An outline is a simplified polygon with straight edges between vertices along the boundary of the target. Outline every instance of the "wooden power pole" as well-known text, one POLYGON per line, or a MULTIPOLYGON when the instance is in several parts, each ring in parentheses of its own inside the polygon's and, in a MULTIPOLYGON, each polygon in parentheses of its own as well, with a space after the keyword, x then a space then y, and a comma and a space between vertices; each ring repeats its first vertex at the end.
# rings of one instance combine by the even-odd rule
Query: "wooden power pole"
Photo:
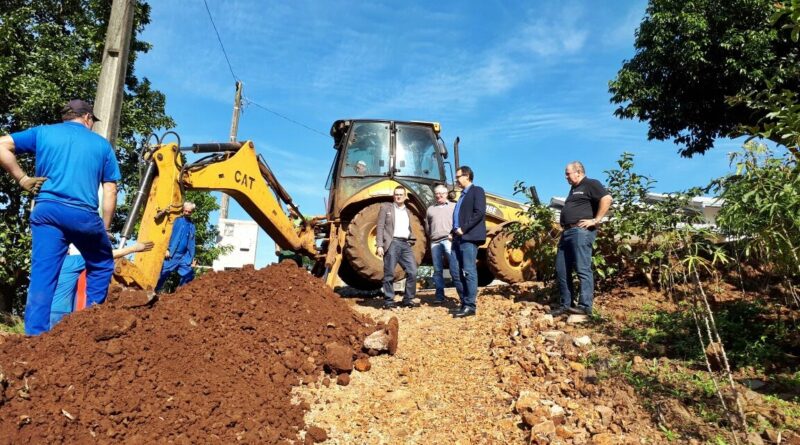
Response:
MULTIPOLYGON (((238 80, 236 82, 236 90, 233 111, 229 140, 231 142, 236 142, 238 130, 239 119, 241 112, 242 82, 238 80)), ((226 194, 222 192, 220 208, 220 218, 225 220, 228 216, 229 204, 230 197, 226 194)))
POLYGON ((125 77, 128 65, 129 52, 135 6, 135 0, 113 0, 107 31, 100 76, 98 83, 93 109, 94 114, 101 120, 94 125, 93 130, 107 139, 111 144, 115 145, 119 127, 125 77))

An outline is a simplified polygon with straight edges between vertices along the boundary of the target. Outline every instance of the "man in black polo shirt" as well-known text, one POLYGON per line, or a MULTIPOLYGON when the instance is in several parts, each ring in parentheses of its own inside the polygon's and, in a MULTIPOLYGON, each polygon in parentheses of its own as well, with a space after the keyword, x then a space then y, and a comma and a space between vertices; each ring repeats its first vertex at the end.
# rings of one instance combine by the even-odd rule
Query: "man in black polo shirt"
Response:
POLYGON ((563 231, 559 242, 556 260, 556 272, 561 298, 561 305, 551 312, 555 316, 567 313, 586 314, 590 316, 592 312, 594 281, 592 266, 592 246, 595 239, 597 226, 610 208, 612 197, 600 182, 586 177, 583 164, 576 161, 566 165, 565 176, 571 188, 560 215, 560 221, 563 231), (580 294, 577 306, 573 307, 574 292, 572 274, 574 270, 580 279, 580 294))

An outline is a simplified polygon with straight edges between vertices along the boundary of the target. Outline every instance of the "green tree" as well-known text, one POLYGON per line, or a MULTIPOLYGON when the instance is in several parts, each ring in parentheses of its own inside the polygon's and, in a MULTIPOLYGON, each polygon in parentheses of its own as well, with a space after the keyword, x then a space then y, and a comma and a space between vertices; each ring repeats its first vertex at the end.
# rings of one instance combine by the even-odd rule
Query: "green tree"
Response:
POLYGON ((662 195, 657 199, 648 201, 648 194, 652 192, 656 180, 634 172, 634 154, 624 152, 617 161, 619 168, 606 171, 607 179, 607 188, 613 199, 611 218, 600 226, 603 235, 597 241, 598 248, 593 259, 599 276, 606 279, 616 275, 642 277, 650 289, 655 288, 662 271, 673 267, 674 257, 684 255, 688 239, 701 233, 691 225, 702 222, 700 215, 688 210, 691 198, 700 194, 699 189, 662 195))
POLYGON ((517 181, 514 186, 514 194, 524 196, 526 204, 525 210, 518 215, 524 217, 518 222, 513 223, 508 227, 513 236, 510 246, 514 248, 524 248, 526 257, 530 259, 537 279, 546 282, 552 280, 555 276, 555 261, 557 250, 557 242, 560 234, 553 209, 539 201, 538 195, 522 181, 517 181))
POLYGON ((738 251, 743 258, 760 267, 768 273, 795 282, 800 275, 800 167, 797 160, 787 153, 780 157, 764 145, 749 142, 742 150, 731 155, 731 163, 735 168, 735 172, 712 182, 710 186, 725 201, 717 218, 718 227, 731 239, 732 247, 738 251))
MULTIPOLYGON (((797 83, 792 81, 800 78, 800 54, 794 52, 779 60, 779 68, 776 75, 766 81, 763 90, 754 89, 729 99, 730 104, 744 104, 751 109, 758 110, 758 114, 762 116, 754 125, 742 125, 742 132, 748 134, 767 138, 786 146, 792 153, 796 159, 800 161, 800 93, 797 89, 797 83)), ((776 5, 777 11, 769 18, 781 40, 789 41, 797 46, 800 41, 800 0, 794 0, 776 5)))
MULTIPOLYGON (((752 100, 757 93, 769 89, 768 82, 782 91, 796 92, 800 91, 800 79, 796 65, 800 48, 791 37, 794 30, 783 30, 782 26, 789 19, 782 17, 776 27, 774 15, 790 3, 771 0, 650 0, 646 14, 636 34, 636 56, 624 62, 615 79, 610 82, 611 101, 620 105, 614 113, 619 117, 647 121, 649 125, 648 135, 649 139, 672 140, 680 146, 679 151, 684 157, 703 152, 711 148, 716 137, 739 136, 744 127, 757 126, 770 112, 758 104, 740 99, 750 94, 752 100)), ((781 141, 778 133, 764 133, 772 140, 781 141)))
MULTIPOLYGON (((0 7, 0 132, 9 133, 37 125, 60 121, 59 108, 71 98, 93 99, 98 78, 111 2, 106 0, 5 0, 0 7)), ((133 74, 137 54, 147 51, 151 45, 136 38, 149 22, 150 5, 137 0, 134 18, 134 29, 126 78, 120 130, 116 144, 123 180, 119 185, 122 192, 131 195, 138 182, 138 165, 137 142, 154 129, 174 126, 173 120, 164 112, 165 96, 153 89, 148 79, 140 79, 133 74)), ((0 303, 0 311, 21 310, 24 303, 29 268, 30 233, 27 221, 31 203, 7 174, 0 174, 0 303)), ((21 159, 27 172, 32 172, 32 159, 21 159)), ((117 223, 125 216, 118 213, 117 223)))

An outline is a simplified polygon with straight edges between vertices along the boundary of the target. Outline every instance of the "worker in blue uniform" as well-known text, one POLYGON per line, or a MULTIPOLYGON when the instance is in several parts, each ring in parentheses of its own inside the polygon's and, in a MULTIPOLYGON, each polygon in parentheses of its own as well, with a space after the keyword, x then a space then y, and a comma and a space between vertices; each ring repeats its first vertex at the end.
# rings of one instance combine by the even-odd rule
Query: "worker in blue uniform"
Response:
MULTIPOLYGON (((80 275, 86 270, 86 264, 79 252, 71 252, 64 261, 58 278, 57 285, 51 307, 50 324, 50 330, 66 315, 76 310, 76 299, 78 283, 80 275)), ((144 242, 137 242, 127 247, 112 250, 113 259, 117 259, 133 253, 144 252, 152 250, 154 243, 150 241, 144 242)), ((70 250, 74 247, 70 245, 70 250)))
POLYGON ((190 282, 194 279, 194 272, 193 267, 195 264, 195 225, 191 220, 191 216, 195 209, 195 204, 187 201, 183 205, 182 211, 183 215, 175 220, 168 249, 165 254, 165 259, 159 280, 156 287, 157 291, 161 289, 166 281, 173 272, 177 271, 180 278, 179 287, 190 282))
POLYGON ((114 150, 107 140, 90 130, 97 119, 90 104, 78 99, 69 102, 62 110, 62 123, 35 127, 0 137, 0 164, 24 190, 38 195, 30 217, 32 237, 32 250, 30 282, 25 313, 25 332, 29 335, 37 335, 49 329, 51 305, 59 274, 70 243, 75 245, 86 262, 87 280, 87 306, 100 303, 105 300, 114 266, 111 243, 107 233, 116 205, 117 183, 121 176, 114 150), (16 158, 17 153, 35 155, 35 177, 29 177, 20 167, 16 158), (98 188, 102 185, 103 196, 102 219, 98 214, 98 188))

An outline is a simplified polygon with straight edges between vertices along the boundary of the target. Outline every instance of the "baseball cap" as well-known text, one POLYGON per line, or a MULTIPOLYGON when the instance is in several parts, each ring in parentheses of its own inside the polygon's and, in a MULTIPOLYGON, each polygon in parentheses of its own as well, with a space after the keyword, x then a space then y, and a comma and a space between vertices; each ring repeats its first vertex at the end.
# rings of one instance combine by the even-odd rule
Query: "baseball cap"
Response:
POLYGON ((92 105, 80 99, 73 99, 66 104, 62 110, 62 114, 63 114, 69 111, 73 111, 79 115, 83 115, 87 113, 91 114, 95 122, 99 122, 100 121, 94 113, 92 105))
POLYGON ((359 160, 356 164, 356 165, 360 165, 366 167, 366 163, 362 160, 359 160))

